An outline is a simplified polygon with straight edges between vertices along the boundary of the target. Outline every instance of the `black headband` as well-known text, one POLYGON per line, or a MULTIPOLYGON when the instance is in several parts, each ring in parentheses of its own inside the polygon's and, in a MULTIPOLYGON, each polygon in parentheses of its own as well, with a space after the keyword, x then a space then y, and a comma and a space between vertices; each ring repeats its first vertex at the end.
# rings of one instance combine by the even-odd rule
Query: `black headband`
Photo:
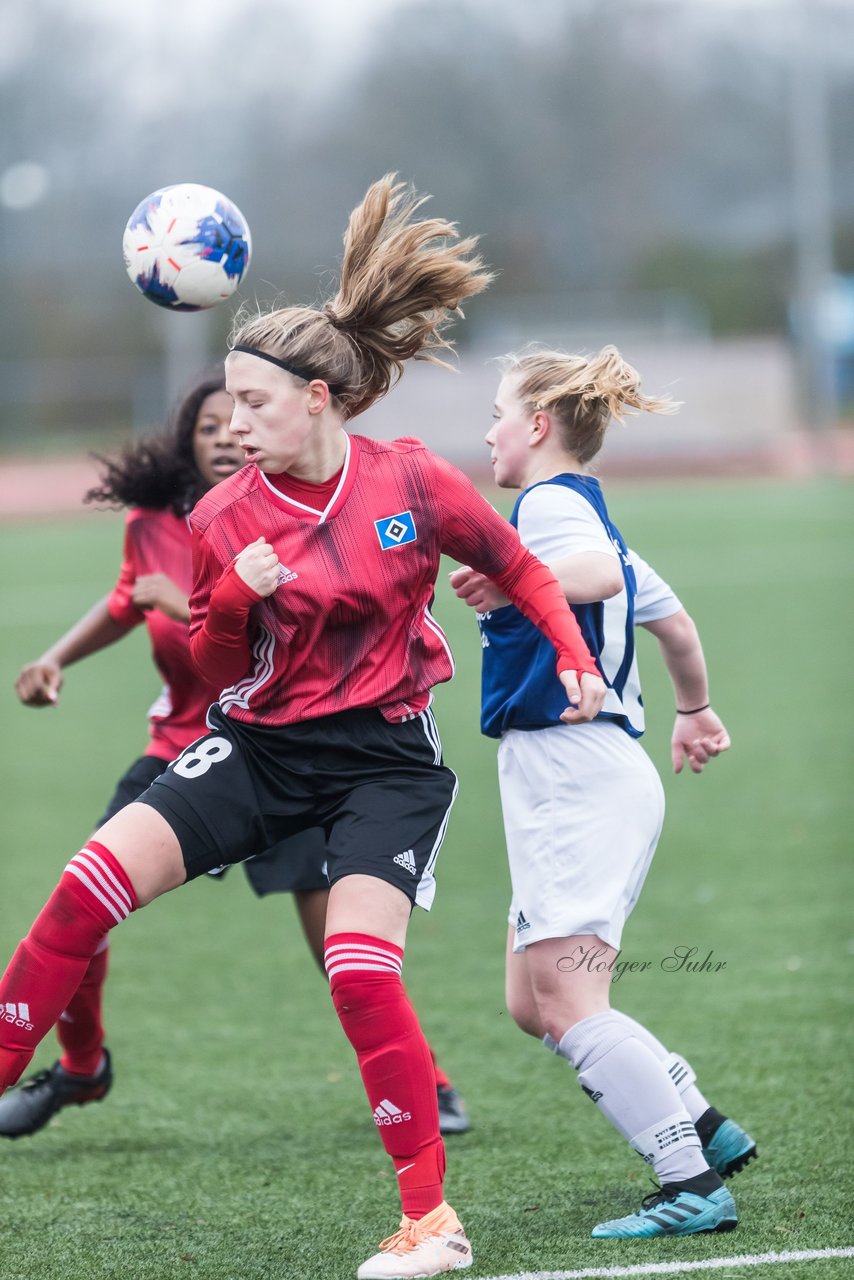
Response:
POLYGON ((295 376, 307 382, 317 379, 326 382, 332 395, 338 396, 345 388, 338 384, 332 384, 318 374, 309 371, 291 362, 281 359, 255 347, 244 345, 235 345, 230 351, 246 353, 270 362, 295 376))

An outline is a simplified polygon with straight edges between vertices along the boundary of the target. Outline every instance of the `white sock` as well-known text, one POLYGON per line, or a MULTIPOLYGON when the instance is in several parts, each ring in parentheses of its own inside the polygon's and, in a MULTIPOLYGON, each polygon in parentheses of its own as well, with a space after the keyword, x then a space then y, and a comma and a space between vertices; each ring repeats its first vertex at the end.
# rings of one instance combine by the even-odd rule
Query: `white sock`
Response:
POLYGON ((684 1181, 708 1170, 694 1125, 662 1061, 633 1031, 622 1018, 609 1011, 582 1020, 568 1030, 557 1045, 549 1037, 546 1044, 575 1067, 581 1086, 616 1129, 654 1169, 661 1183, 684 1181))
POLYGON ((692 1121, 696 1122, 710 1107, 710 1103, 696 1086, 696 1075, 688 1062, 679 1055, 670 1053, 653 1034, 641 1024, 624 1013, 613 1010, 614 1015, 622 1020, 630 1029, 636 1038, 646 1045, 660 1060, 665 1062, 669 1074, 681 1096, 682 1102, 692 1121))

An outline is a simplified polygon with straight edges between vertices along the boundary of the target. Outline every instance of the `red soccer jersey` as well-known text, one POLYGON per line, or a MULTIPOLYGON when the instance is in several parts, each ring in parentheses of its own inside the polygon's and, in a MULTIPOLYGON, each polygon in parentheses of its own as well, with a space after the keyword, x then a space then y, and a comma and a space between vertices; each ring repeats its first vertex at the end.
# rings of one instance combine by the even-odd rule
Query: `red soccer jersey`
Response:
POLYGON ((192 585, 191 535, 187 519, 167 511, 135 509, 127 513, 123 561, 116 585, 108 599, 109 613, 115 621, 130 628, 144 622, 149 630, 154 661, 165 683, 162 694, 148 711, 151 739, 145 754, 172 760, 188 745, 206 732, 205 713, 220 691, 203 682, 190 658, 188 624, 174 620, 155 608, 142 613, 132 603, 132 590, 137 577, 152 573, 164 573, 188 596, 192 585))
POLYGON ((595 672, 572 616, 551 576, 520 544, 516 531, 497 513, 464 475, 415 440, 377 441, 350 435, 347 457, 336 488, 322 511, 280 492, 255 466, 247 466, 206 495, 192 513, 194 572, 190 633, 194 657, 208 675, 230 673, 233 683, 220 694, 220 705, 230 717, 259 725, 284 725, 356 708, 375 707, 391 722, 415 715, 429 703, 431 686, 452 678, 454 665, 447 639, 430 611, 442 552, 501 582, 515 603, 525 609, 522 579, 545 576, 557 597, 555 632, 578 660, 563 664, 595 672), (233 572, 214 590, 236 555, 263 534, 279 558, 279 586, 271 596, 260 600, 233 572), (229 603, 244 607, 230 631, 228 612, 216 608, 225 588, 229 603))

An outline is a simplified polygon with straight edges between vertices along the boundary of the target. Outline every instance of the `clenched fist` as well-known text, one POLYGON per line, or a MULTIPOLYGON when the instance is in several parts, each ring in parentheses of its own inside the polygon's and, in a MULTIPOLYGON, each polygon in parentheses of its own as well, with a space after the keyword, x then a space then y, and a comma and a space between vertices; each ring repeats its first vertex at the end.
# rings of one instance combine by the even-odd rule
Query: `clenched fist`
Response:
POLYGON ((235 559, 235 570, 240 578, 258 594, 265 597, 273 594, 278 584, 279 560, 273 548, 262 535, 242 550, 235 559))

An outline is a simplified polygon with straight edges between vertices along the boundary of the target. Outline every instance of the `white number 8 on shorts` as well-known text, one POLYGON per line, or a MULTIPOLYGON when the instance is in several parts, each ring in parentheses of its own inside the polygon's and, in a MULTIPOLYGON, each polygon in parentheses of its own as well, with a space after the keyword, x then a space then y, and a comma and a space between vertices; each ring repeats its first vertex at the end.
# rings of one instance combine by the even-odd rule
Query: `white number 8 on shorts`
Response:
POLYGON ((211 766, 226 759, 232 752, 232 743, 223 737, 212 737, 203 740, 197 747, 193 747, 184 752, 173 765, 173 771, 180 776, 190 779, 200 777, 207 773, 211 766))

